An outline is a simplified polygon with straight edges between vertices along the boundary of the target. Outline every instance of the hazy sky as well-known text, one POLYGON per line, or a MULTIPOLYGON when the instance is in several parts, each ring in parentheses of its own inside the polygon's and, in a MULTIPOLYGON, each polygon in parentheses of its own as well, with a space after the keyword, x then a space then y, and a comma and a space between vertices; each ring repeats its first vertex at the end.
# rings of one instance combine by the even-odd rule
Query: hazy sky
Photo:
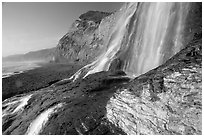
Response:
POLYGON ((86 12, 90 10, 105 11, 109 12, 117 10, 121 7, 122 3, 113 3, 97 2, 93 3, 89 2, 85 3, 80 2, 72 3, 68 2, 66 3, 62 2, 56 3, 52 2, 46 3, 30 3, 32 2, 26 3, 21 2, 15 3, 8 2, 3 4, 2 11, 2 30, 3 28, 2 36, 3 44, 2 51, 2 55, 5 56, 15 54, 28 53, 26 52, 47 48, 55 47, 60 39, 69 29, 74 20, 76 20, 81 14, 86 12))

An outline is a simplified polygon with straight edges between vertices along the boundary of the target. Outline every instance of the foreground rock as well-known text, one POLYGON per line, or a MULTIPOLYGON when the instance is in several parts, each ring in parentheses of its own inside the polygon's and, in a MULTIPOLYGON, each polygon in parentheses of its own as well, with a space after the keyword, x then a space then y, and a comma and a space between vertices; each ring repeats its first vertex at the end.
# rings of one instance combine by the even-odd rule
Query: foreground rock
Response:
POLYGON ((151 71, 137 78, 130 82, 127 86, 120 89, 115 93, 106 106, 107 110, 107 116, 108 120, 128 134, 202 134, 202 83, 201 46, 201 41, 198 41, 193 44, 189 45, 193 47, 188 47, 172 58, 163 65, 158 68, 151 71))
POLYGON ((202 40, 195 40, 180 52, 161 66, 142 75, 133 80, 126 78, 122 72, 102 72, 90 75, 84 79, 79 79, 74 82, 67 80, 54 84, 48 88, 42 89, 26 95, 21 95, 30 98, 26 100, 19 96, 3 101, 3 113, 2 126, 3 134, 202 134, 202 77, 202 55, 201 50, 202 40))

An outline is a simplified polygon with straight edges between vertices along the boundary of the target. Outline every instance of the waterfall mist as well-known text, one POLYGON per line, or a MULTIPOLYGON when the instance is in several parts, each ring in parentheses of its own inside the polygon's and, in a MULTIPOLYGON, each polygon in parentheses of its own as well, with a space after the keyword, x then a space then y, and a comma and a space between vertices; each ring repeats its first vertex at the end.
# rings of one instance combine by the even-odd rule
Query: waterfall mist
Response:
POLYGON ((188 9, 189 3, 127 3, 120 9, 123 11, 122 15, 117 18, 117 22, 109 38, 106 46, 107 48, 95 61, 89 64, 77 72, 72 78, 76 79, 82 72, 85 73, 83 77, 85 77, 91 74, 102 71, 114 70, 118 69, 124 71, 128 76, 133 78, 150 70, 160 65, 179 51, 180 51, 183 46, 183 33, 185 26, 185 19, 188 13, 188 9))

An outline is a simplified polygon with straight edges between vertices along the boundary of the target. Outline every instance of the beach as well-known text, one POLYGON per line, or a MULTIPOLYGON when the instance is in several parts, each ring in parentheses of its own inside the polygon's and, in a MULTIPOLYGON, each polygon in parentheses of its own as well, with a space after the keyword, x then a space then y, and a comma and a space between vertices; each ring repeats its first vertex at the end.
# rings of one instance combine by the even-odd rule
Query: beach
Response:
POLYGON ((14 75, 9 76, 4 78, 2 78, 2 100, 4 100, 13 96, 20 94, 27 93, 31 91, 35 91, 39 89, 44 88, 53 84, 54 83, 66 78, 68 78, 75 73, 78 69, 82 67, 78 65, 72 64, 52 63, 37 63, 37 67, 34 68, 29 70, 23 71, 14 75))

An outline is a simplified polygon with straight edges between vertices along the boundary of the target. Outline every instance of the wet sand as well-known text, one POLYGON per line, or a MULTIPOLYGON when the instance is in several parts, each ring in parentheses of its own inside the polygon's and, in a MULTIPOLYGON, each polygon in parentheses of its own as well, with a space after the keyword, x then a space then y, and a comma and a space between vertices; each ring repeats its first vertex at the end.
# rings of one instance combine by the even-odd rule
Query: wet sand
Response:
POLYGON ((20 94, 27 93, 31 91, 33 91, 49 86, 58 81, 63 79, 68 78, 73 74, 80 68, 83 67, 78 65, 73 64, 69 64, 51 63, 38 63, 41 67, 26 71, 22 73, 10 76, 11 77, 3 78, 2 81, 2 100, 4 100, 13 96, 20 94))

